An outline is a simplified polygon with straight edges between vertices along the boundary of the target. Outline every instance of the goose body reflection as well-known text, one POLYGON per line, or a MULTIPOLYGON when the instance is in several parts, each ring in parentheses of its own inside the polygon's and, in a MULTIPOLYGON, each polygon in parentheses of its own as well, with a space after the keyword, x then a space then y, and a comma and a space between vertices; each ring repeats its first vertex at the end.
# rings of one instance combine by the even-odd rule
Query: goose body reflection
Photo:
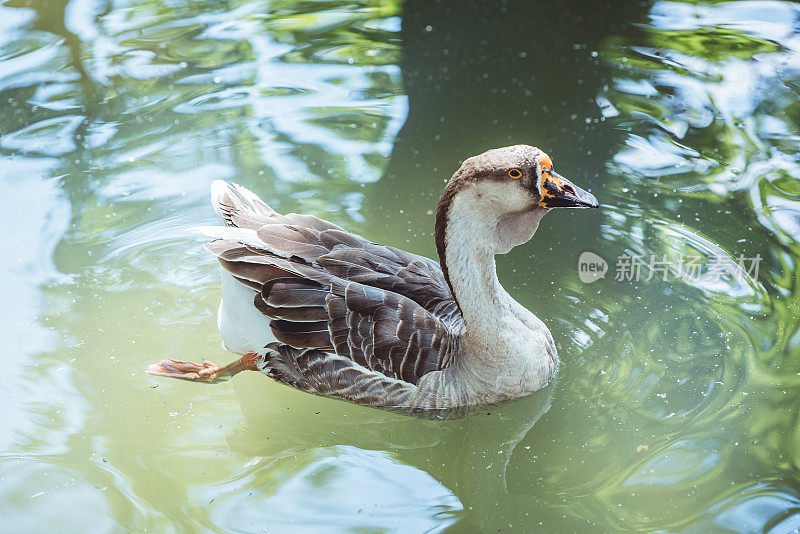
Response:
POLYGON ((228 349, 244 356, 226 367, 168 359, 148 367, 150 374, 203 382, 218 382, 245 370, 261 371, 278 381, 308 392, 384 408, 451 409, 501 401, 526 395, 543 387, 555 372, 557 356, 553 338, 543 322, 517 302, 499 285, 494 258, 531 239, 542 217, 554 207, 598 207, 597 199, 555 172, 551 160, 543 151, 525 144, 489 150, 465 161, 447 184, 437 207, 435 237, 440 262, 366 240, 311 215, 279 214, 245 188, 218 181, 212 185, 212 203, 225 227, 203 227, 199 231, 214 240, 205 246, 217 256, 223 268, 222 297, 218 319, 219 330, 228 349))

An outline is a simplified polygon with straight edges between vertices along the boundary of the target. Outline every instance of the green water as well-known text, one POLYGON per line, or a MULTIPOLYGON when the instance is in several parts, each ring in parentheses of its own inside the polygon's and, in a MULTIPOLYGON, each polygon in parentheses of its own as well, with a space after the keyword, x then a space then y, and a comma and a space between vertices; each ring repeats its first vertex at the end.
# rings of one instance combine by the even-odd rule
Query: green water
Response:
POLYGON ((533 532, 788 532, 800 528, 800 289, 796 275, 800 241, 800 8, 782 1, 632 3, 491 1, 0 0, 0 246, 0 339, 3 343, 0 403, 0 532, 533 532), (280 210, 313 213, 372 239, 433 257, 433 211, 444 180, 470 155, 512 143, 535 144, 550 153, 560 173, 594 192, 602 210, 554 212, 546 217, 533 241, 498 259, 499 276, 511 294, 548 323, 561 353, 557 378, 538 394, 454 421, 420 420, 299 393, 251 372, 216 387, 159 379, 143 374, 147 364, 167 357, 228 363, 234 356, 222 350, 215 323, 219 289, 215 262, 188 229, 214 221, 207 194, 212 179, 231 179, 248 186, 280 210), (606 277, 589 284, 579 280, 578 257, 589 250, 609 262, 606 277), (623 266, 634 255, 643 263, 638 282, 623 266), (743 260, 761 256, 757 275, 743 260))

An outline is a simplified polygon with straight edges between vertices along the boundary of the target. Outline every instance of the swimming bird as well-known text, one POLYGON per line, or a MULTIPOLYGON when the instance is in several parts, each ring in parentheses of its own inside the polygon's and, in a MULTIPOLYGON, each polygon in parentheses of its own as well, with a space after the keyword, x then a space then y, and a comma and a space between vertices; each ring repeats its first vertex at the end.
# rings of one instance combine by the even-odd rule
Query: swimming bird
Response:
POLYGON ((516 301, 499 285, 494 258, 531 239, 545 213, 556 207, 599 207, 595 197, 555 172, 550 156, 534 146, 517 145, 490 150, 465 160, 445 186, 436 210, 435 239, 439 262, 389 246, 377 244, 309 214, 279 214, 246 188, 216 180, 211 187, 212 204, 224 226, 198 229, 213 240, 205 247, 217 256, 223 271, 218 326, 226 348, 243 356, 227 366, 167 359, 149 367, 147 373, 199 382, 221 382, 244 370, 260 371, 278 381, 304 391, 382 408, 457 409, 516 398, 537 391, 549 381, 557 366, 557 351, 551 334, 543 322, 516 301))

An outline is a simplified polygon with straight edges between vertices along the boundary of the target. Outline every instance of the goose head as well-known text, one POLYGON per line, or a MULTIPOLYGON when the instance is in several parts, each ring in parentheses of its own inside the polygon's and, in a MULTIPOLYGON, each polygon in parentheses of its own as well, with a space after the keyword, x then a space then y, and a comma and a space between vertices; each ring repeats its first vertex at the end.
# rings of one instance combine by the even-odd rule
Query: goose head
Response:
POLYGON ((553 208, 598 208, 598 202, 595 197, 556 172, 549 156, 538 148, 527 145, 515 145, 491 150, 465 160, 447 184, 439 202, 437 210, 435 238, 441 264, 447 275, 447 261, 448 243, 455 241, 453 233, 461 233, 459 243, 467 243, 489 254, 503 254, 531 239, 542 217, 553 208))

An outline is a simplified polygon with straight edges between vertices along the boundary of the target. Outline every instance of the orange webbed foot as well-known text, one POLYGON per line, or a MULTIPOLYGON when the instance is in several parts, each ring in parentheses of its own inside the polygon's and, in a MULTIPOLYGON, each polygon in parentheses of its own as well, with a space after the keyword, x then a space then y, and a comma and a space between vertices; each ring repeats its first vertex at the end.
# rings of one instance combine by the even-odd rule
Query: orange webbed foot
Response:
POLYGON ((211 383, 215 383, 223 381, 231 377, 226 373, 222 372, 222 369, 212 362, 204 361, 201 363, 190 362, 172 359, 165 359, 157 363, 152 364, 147 368, 146 372, 152 375, 169 377, 198 382, 211 383))

